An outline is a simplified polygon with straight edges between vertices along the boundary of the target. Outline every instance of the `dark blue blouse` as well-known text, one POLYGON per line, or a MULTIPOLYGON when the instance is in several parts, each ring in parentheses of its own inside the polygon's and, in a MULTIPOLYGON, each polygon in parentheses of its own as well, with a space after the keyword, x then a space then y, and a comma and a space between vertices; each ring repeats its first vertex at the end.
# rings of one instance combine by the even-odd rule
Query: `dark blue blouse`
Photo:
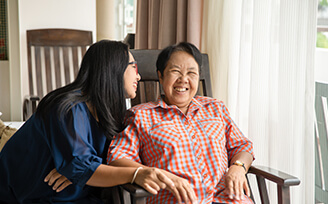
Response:
POLYGON ((105 147, 106 137, 99 128, 97 122, 89 111, 85 103, 78 103, 63 117, 59 118, 55 108, 49 112, 47 118, 44 120, 34 115, 14 134, 4 147, 0 154, 0 203, 4 202, 9 203, 17 202, 22 203, 54 203, 59 202, 90 203, 97 203, 91 195, 91 191, 95 190, 95 188, 85 185, 96 169, 103 161, 102 157, 105 147), (61 192, 57 193, 44 181, 45 176, 55 167, 58 172, 67 177, 73 184, 68 187, 61 192))

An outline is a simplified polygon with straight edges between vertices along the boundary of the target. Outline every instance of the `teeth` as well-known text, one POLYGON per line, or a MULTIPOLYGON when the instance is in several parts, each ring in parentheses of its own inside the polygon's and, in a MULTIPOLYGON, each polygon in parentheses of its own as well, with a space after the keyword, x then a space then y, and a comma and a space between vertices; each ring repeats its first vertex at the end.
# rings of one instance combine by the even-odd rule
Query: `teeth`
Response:
POLYGON ((185 88, 175 88, 176 91, 182 92, 188 90, 185 88))

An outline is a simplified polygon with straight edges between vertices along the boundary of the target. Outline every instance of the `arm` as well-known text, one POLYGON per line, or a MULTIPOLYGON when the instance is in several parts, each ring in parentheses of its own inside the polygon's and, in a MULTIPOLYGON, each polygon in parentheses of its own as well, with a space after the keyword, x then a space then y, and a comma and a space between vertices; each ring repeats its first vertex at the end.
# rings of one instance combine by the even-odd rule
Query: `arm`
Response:
MULTIPOLYGON (((131 168, 127 167, 117 167, 101 164, 92 175, 86 183, 87 185, 99 187, 108 187, 112 186, 119 185, 131 182, 132 179, 135 171, 136 171, 136 168, 132 167, 131 168), (111 176, 114 175, 116 176, 111 176)), ((73 183, 66 178, 66 177, 61 174, 55 169, 54 169, 45 177, 44 181, 48 183, 49 187, 53 185, 53 190, 56 190, 58 192, 62 191, 64 189, 68 186, 72 184, 73 183)))
POLYGON ((226 174, 225 181, 226 186, 225 193, 228 194, 231 199, 241 200, 245 192, 247 196, 250 196, 250 190, 248 186, 247 180, 245 175, 250 167, 253 160, 253 156, 250 153, 246 152, 239 152, 231 159, 229 168, 226 174), (245 169, 241 166, 235 165, 232 164, 237 161, 237 160, 243 163, 244 163, 245 169))
MULTIPOLYGON (((111 163, 112 166, 105 165, 101 164, 87 182, 86 184, 91 186, 104 187, 119 185, 131 182, 135 173, 137 173, 135 178, 135 183, 144 188, 149 192, 153 194, 157 194, 159 190, 166 189, 173 193, 177 199, 180 204, 182 200, 186 203, 190 202, 195 203, 197 202, 197 198, 193 190, 187 180, 186 180, 168 172, 160 169, 147 167, 131 160, 125 159, 120 159, 111 163), (139 167, 143 167, 137 172, 135 171, 139 167), (123 166, 130 166, 128 167, 121 167, 123 166)), ((47 176, 45 180, 49 185, 53 185, 53 190, 60 192, 69 185, 72 184, 68 179, 60 174, 54 168, 47 176)))
POLYGON ((141 164, 128 159, 119 159, 114 161, 110 163, 110 165, 117 166, 127 166, 142 167, 148 169, 150 169, 151 173, 151 180, 147 179, 146 174, 142 173, 143 169, 142 170, 137 176, 135 180, 135 183, 146 189, 147 191, 151 192, 150 189, 153 188, 152 184, 152 179, 153 180, 157 180, 156 177, 157 177, 163 182, 161 178, 161 177, 168 178, 169 182, 170 183, 164 182, 165 186, 166 184, 166 189, 170 191, 177 199, 180 204, 183 200, 186 203, 197 203, 197 198, 195 193, 193 189, 187 180, 179 177, 169 172, 162 169, 148 167, 141 164))
POLYGON ((226 187, 225 192, 231 199, 241 200, 244 195, 245 190, 246 195, 250 197, 250 192, 245 174, 246 174, 248 170, 251 165, 254 158, 252 141, 245 137, 237 126, 233 121, 227 109, 223 103, 222 105, 222 112, 223 118, 225 122, 226 128, 227 149, 229 161, 229 167, 226 173, 225 178, 225 183, 226 187), (244 166, 232 165, 237 161, 238 161, 244 164, 244 166))

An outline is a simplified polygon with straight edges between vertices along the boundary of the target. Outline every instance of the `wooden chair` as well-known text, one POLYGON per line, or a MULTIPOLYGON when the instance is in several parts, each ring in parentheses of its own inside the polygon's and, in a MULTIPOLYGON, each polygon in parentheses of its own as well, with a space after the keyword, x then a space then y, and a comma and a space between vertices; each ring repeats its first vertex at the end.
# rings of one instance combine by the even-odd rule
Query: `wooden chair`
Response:
POLYGON ((23 104, 23 119, 26 120, 35 112, 38 101, 49 92, 55 89, 63 86, 73 81, 78 72, 81 60, 89 45, 93 43, 91 31, 76 30, 68 29, 39 29, 37 30, 27 30, 27 42, 28 64, 29 89, 30 95, 25 98, 23 104))
MULTIPOLYGON (((133 99, 131 104, 133 105, 149 101, 156 100, 161 92, 160 90, 158 78, 156 71, 156 61, 160 50, 130 50, 137 62, 139 72, 141 76, 141 80, 138 86, 137 97, 133 99)), ((247 175, 254 174, 256 178, 261 201, 264 204, 269 204, 269 199, 266 184, 266 179, 277 184, 278 204, 286 204, 290 203, 290 186, 292 186, 300 184, 300 180, 295 177, 279 171, 267 167, 255 166, 251 166, 247 175)), ((134 204, 141 204, 146 203, 146 197, 153 196, 138 185, 132 184, 126 184, 119 187, 115 190, 121 194, 116 196, 117 200, 112 203, 125 204, 131 203, 134 204)), ((203 63, 201 68, 200 83, 198 94, 211 97, 212 93, 210 75, 208 58, 207 54, 202 54, 203 58, 203 63)), ((104 195, 109 194, 108 189, 104 189, 104 195)), ((251 197, 254 200, 252 192, 251 197)), ((251 189, 255 187, 251 186, 251 189)))

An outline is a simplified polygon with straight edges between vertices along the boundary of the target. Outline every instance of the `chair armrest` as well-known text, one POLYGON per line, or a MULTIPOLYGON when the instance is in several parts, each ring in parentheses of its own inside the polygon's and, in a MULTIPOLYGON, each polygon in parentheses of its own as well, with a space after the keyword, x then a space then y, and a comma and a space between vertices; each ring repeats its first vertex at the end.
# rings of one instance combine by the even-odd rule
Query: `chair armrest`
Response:
POLYGON ((25 121, 36 111, 37 103, 40 99, 38 96, 27 96, 24 98, 23 107, 23 120, 25 121))
POLYGON ((31 101, 39 101, 40 99, 40 97, 38 96, 26 96, 24 99, 31 101))
MULTIPOLYGON (((273 169, 269 167, 257 166, 251 166, 249 169, 248 173, 256 175, 256 178, 260 195, 261 203, 265 204, 270 203, 267 189, 265 179, 269 180, 277 184, 278 200, 278 204, 289 204, 290 202, 290 186, 300 185, 300 181, 299 179, 295 177, 280 171, 273 169)), ((253 195, 250 196, 253 197, 253 195)))
POLYGON ((282 186, 291 186, 298 185, 300 184, 300 180, 298 178, 275 169, 269 167, 259 166, 251 166, 249 169, 248 173, 255 174, 253 175, 264 177, 264 178, 269 180, 282 186))
POLYGON ((120 186, 123 193, 123 204, 127 203, 140 204, 146 204, 146 197, 154 196, 143 188, 136 184, 125 184, 120 186))
POLYGON ((135 197, 149 197, 153 195, 153 194, 150 193, 140 186, 136 184, 125 184, 120 186, 122 187, 122 188, 130 193, 135 197))

